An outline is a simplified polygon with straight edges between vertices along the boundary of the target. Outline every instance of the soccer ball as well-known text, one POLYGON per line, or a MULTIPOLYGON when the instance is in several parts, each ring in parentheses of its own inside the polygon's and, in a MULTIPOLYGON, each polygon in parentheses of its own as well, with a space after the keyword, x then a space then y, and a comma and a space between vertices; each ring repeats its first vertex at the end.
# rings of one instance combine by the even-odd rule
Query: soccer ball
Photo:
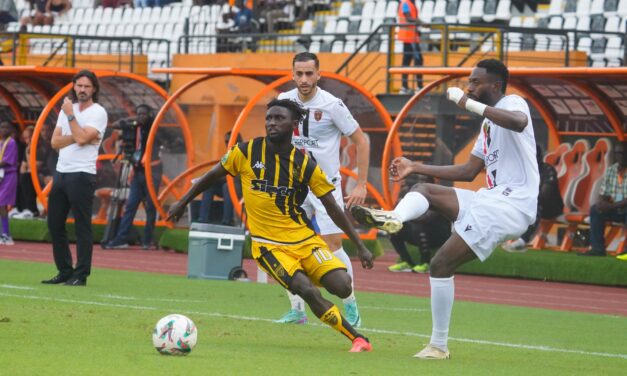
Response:
POLYGON ((176 314, 171 314, 160 319, 154 329, 152 337, 153 345, 159 353, 166 355, 185 355, 189 354, 196 344, 197 340, 197 330, 193 321, 184 315, 176 314))

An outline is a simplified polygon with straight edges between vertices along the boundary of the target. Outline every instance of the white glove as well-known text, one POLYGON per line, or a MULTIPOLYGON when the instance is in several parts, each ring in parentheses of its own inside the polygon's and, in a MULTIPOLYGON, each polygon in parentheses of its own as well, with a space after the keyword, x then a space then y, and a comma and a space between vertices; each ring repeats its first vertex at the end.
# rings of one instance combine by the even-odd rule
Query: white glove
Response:
POLYGON ((451 100, 452 101, 456 104, 458 104, 461 99, 464 95, 464 91, 462 89, 455 87, 451 87, 447 89, 447 99, 451 100))

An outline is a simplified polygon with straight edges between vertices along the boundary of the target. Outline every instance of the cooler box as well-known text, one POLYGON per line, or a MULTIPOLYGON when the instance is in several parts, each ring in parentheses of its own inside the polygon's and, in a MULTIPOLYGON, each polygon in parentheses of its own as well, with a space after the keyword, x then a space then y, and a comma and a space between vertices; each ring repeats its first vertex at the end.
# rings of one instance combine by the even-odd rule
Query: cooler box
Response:
POLYGON ((216 279, 227 280, 233 271, 241 269, 243 247, 245 239, 245 228, 209 224, 203 223, 192 223, 190 227, 189 236, 188 261, 188 277, 193 278, 216 279))

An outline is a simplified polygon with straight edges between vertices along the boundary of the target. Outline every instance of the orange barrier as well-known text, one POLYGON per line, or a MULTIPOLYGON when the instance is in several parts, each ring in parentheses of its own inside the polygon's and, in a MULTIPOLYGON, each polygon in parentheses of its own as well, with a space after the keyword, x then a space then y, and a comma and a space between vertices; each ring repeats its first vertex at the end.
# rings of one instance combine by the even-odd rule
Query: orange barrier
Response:
MULTIPOLYGON (((54 68, 21 66, 19 67, 0 67, 0 78, 3 74, 10 74, 13 79, 18 79, 31 87, 48 101, 41 113, 35 125, 30 152, 28 159, 31 169, 31 175, 35 191, 40 202, 47 208, 47 196, 51 187, 51 182, 42 190, 38 177, 38 172, 36 160, 37 147, 42 128, 48 116, 60 100, 69 93, 72 88, 71 78, 80 69, 68 68, 54 68), (44 89, 42 85, 33 78, 40 78, 52 82, 65 85, 53 95, 44 89)), ((168 95, 160 86, 145 77, 129 73, 96 70, 92 70, 98 78, 119 77, 130 79, 138 82, 150 88, 166 101, 168 95)), ((174 107, 177 119, 181 125, 184 136, 187 140, 191 139, 188 131, 186 135, 187 121, 179 106, 174 107)), ((114 155, 99 155, 98 160, 112 160, 114 155)), ((15 117, 19 119, 18 112, 15 117)), ((188 140, 187 145, 192 144, 188 140)))

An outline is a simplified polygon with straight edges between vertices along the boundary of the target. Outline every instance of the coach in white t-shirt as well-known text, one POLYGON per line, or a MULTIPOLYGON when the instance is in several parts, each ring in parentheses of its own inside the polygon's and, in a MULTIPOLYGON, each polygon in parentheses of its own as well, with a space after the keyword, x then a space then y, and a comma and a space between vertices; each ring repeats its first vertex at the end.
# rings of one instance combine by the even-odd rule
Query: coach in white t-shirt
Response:
POLYGON ((435 210, 454 221, 454 231, 446 243, 437 251, 430 265, 431 300, 433 328, 430 344, 414 356, 423 359, 449 359, 447 343, 450 319, 454 297, 454 284, 453 275, 459 266, 476 258, 484 261, 501 242, 519 237, 535 220, 539 187, 539 175, 536 157, 535 137, 528 105, 524 99, 516 95, 505 95, 509 73, 507 68, 501 61, 490 59, 479 62, 470 75, 466 95, 461 89, 453 87, 447 90, 448 99, 465 109, 484 117, 479 136, 473 148, 468 162, 462 165, 440 166, 429 166, 403 158, 396 158, 390 166, 391 176, 397 181, 415 173, 452 181, 472 181, 482 170, 486 169, 486 188, 482 188, 476 192, 430 184, 417 185, 401 200, 393 211, 382 211, 358 206, 353 209, 353 216, 361 223, 372 225, 392 233, 399 231, 403 227, 402 223, 419 217, 429 209, 435 210))
POLYGON ((58 160, 51 190, 48 197, 48 217, 47 222, 53 245, 53 254, 58 273, 55 277, 41 282, 47 284, 62 284, 76 286, 85 286, 90 273, 93 248, 93 240, 91 218, 96 179, 96 164, 99 148, 108 122, 106 110, 97 103, 99 91, 99 84, 97 78, 91 71, 81 70, 73 78, 72 100, 65 98, 62 105, 51 141, 52 147, 59 152, 58 160), (65 224, 70 209, 74 217, 77 243, 77 259, 75 267, 73 266, 65 224))
MULTIPOLYGON (((336 188, 333 194, 336 201, 341 208, 350 207, 355 204, 363 204, 367 194, 366 186, 369 164, 370 144, 357 122, 341 99, 317 86, 320 78, 319 61, 315 53, 303 52, 293 56, 292 73, 296 88, 279 95, 278 99, 292 99, 307 109, 307 115, 299 126, 292 139, 293 145, 307 153, 313 158, 325 173, 330 181, 336 188), (358 177, 356 187, 344 198, 342 194, 340 168, 340 144, 342 136, 347 136, 356 145, 358 177)), ((310 192, 302 206, 309 218, 315 217, 315 221, 318 226, 320 234, 331 250, 347 267, 347 271, 354 282, 353 270, 350 259, 342 246, 343 231, 330 218, 320 200, 310 192)), ((302 298, 288 292, 292 308, 276 323, 303 323, 307 321, 302 298)), ((348 298, 344 299, 345 317, 353 327, 360 328, 361 320, 354 292, 348 298)))

